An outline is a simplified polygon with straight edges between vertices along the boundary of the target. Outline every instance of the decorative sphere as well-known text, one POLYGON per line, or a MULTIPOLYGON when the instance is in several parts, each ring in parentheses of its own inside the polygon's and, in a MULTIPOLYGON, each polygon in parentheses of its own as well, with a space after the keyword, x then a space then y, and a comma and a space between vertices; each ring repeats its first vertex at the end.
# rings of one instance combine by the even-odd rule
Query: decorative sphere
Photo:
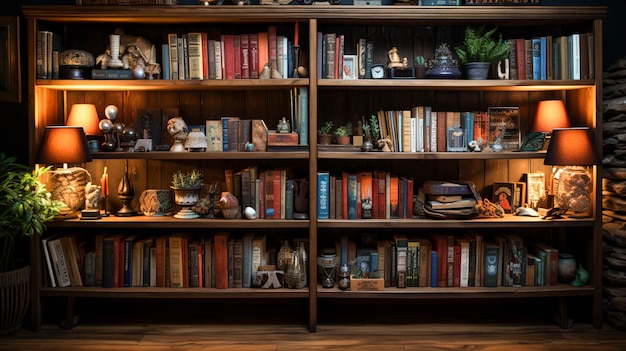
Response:
POLYGON ((110 133, 113 128, 113 123, 108 119, 102 119, 99 123, 99 129, 104 133, 110 133))
POLYGON ((105 107, 105 116, 112 121, 116 121, 115 120, 117 117, 118 110, 117 106, 113 105, 109 105, 105 107))
POLYGON ((133 74, 134 78, 139 79, 145 79, 146 75, 145 69, 143 67, 139 66, 138 66, 133 70, 133 74))
POLYGON ((246 207, 244 210, 245 217, 252 220, 257 218, 257 213, 255 209, 251 207, 246 207))
POLYGON ((123 130, 125 126, 123 123, 114 123, 113 125, 113 129, 115 133, 122 133, 123 130))
POLYGON ((122 133, 122 139, 125 141, 135 141, 137 138, 137 133, 135 129, 135 128, 128 126, 129 127, 124 127, 122 133))

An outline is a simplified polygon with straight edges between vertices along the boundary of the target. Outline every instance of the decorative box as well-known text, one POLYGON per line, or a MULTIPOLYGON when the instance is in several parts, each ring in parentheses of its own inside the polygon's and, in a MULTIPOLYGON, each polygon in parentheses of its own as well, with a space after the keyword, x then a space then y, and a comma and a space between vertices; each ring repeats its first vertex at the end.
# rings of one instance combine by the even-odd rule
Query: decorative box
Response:
POLYGON ((350 282, 350 291, 380 291, 384 290, 384 278, 353 278, 351 275, 350 282))

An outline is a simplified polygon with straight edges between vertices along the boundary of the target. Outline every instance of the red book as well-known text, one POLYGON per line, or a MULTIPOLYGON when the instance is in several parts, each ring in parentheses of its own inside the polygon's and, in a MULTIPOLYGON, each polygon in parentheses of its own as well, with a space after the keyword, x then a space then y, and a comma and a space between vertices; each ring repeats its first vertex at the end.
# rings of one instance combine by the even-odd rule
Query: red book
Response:
POLYGON ((215 265, 215 288, 220 289, 224 289, 228 288, 228 246, 229 232, 219 232, 214 235, 214 243, 215 265))
POLYGON ((454 245, 454 255, 453 276, 453 286, 456 287, 460 287, 460 283, 461 263, 461 247, 458 243, 454 245))
POLYGON ((234 36, 227 34, 221 36, 221 40, 223 48, 222 56, 223 60, 224 74, 223 79, 235 79, 235 71, 234 64, 235 66, 234 57, 234 36))
MULTIPOLYGON (((249 65, 250 77, 248 78, 254 79, 258 79, 261 68, 259 66, 259 38, 258 34, 252 33, 254 34, 249 34, 249 65)), ((243 70, 242 73, 243 75, 243 70)))
POLYGON ((526 79, 526 60, 525 43, 525 39, 519 37, 516 41, 517 68, 518 74, 518 79, 522 80, 526 79))
POLYGON ((233 57, 234 65, 233 63, 234 75, 234 79, 241 79, 241 39, 239 35, 233 35, 233 57))
POLYGON ((250 79, 250 54, 249 47, 250 49, 249 38, 249 34, 243 34, 240 36, 241 58, 241 79, 250 79))
POLYGON ((264 175, 265 211, 265 219, 280 219, 281 180, 280 171, 276 170, 267 170, 264 175))
POLYGON ((445 235, 436 234, 431 236, 432 249, 437 252, 437 287, 447 287, 447 239, 445 235))
POLYGON ((407 203, 406 201, 407 211, 406 210, 407 217, 405 218, 412 218, 413 210, 413 202, 414 186, 414 182, 413 178, 408 178, 407 181, 407 203))
MULTIPOLYGON (((447 152, 447 123, 446 125, 447 120, 445 111, 437 111, 437 125, 436 123, 437 129, 437 152, 447 152)), ((430 151, 435 151, 434 149, 430 151)))
POLYGON ((182 281, 184 289, 189 287, 189 239, 187 235, 183 235, 181 240, 182 250, 182 281))
POLYGON ((386 219, 386 173, 381 170, 378 174, 378 219, 386 219))
POLYGON ((277 31, 276 26, 268 26, 268 59, 272 70, 273 69, 277 69, 277 31))
POLYGON ((260 219, 265 219, 265 172, 261 172, 259 175, 259 183, 258 190, 259 202, 258 215, 260 219))
POLYGON ((209 60, 208 39, 208 33, 206 32, 201 32, 202 46, 202 57, 203 79, 209 79, 209 60))
POLYGON ((399 218, 399 197, 398 199, 399 191, 399 180, 397 176, 392 175, 390 178, 390 218, 399 218))
POLYGON ((259 32, 258 35, 258 74, 260 75, 263 70, 265 65, 269 63, 269 43, 268 32, 259 32))
POLYGON ((156 240, 156 287, 166 287, 166 260, 167 240, 167 236, 159 236, 156 240))

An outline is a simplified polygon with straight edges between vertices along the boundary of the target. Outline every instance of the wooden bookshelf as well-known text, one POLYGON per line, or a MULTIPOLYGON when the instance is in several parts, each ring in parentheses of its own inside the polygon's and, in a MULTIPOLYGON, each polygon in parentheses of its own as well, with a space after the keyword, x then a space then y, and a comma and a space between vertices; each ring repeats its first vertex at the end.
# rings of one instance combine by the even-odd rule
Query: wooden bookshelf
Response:
MULTIPOLYGON (((593 218, 549 220, 508 216, 499 219, 437 220, 422 219, 316 220, 316 172, 323 169, 339 174, 343 170, 381 169, 414 177, 417 190, 425 179, 460 179, 474 181, 483 197, 489 197, 492 182, 517 180, 525 172, 550 172, 543 164, 544 152, 466 153, 395 153, 317 150, 315 131, 329 119, 337 126, 356 121, 382 109, 404 109, 414 104, 428 104, 443 110, 485 110, 490 106, 520 106, 520 129, 526 134, 538 100, 564 99, 573 125, 591 127, 600 150, 602 131, 602 22, 607 8, 599 6, 523 6, 433 7, 399 6, 365 7, 339 6, 271 6, 212 6, 52 6, 24 6, 27 33, 30 154, 33 164, 45 125, 63 124, 65 114, 73 103, 95 103, 102 116, 105 105, 118 105, 121 123, 134 124, 139 108, 177 109, 189 125, 204 125, 205 120, 234 115, 263 119, 271 129, 289 110, 289 91, 294 88, 309 88, 309 150, 286 152, 214 152, 175 154, 170 152, 94 153, 94 161, 83 166, 97 179, 106 165, 115 186, 123 171, 125 159, 133 173, 137 198, 142 189, 168 187, 172 171, 197 168, 209 179, 223 179, 224 168, 241 169, 251 164, 261 167, 290 167, 309 180, 309 220, 238 220, 210 219, 179 220, 169 217, 112 217, 95 221, 68 220, 50 223, 48 234, 66 230, 92 232, 103 230, 256 230, 269 233, 275 230, 293 237, 307 237, 309 244, 309 288, 292 290, 185 288, 54 288, 43 286, 44 267, 40 240, 32 240, 32 326, 38 330, 50 297, 65 298, 71 312, 76 298, 258 299, 260 304, 266 298, 308 300, 308 330, 317 331, 319 300, 349 300, 382 303, 404 299, 427 300, 472 299, 554 299, 556 307, 565 305, 569 297, 583 298, 578 307, 589 313, 594 328, 602 325, 601 166, 594 167, 593 218), (542 233, 566 249, 574 250, 590 274, 590 283, 578 289, 563 283, 555 286, 510 288, 388 288, 379 292, 349 292, 318 287, 316 258, 319 249, 335 240, 337 233, 344 231, 354 236, 370 229, 386 237, 395 231, 466 230, 504 230, 531 236, 534 231, 542 233), (43 29, 64 33, 64 48, 82 48, 99 56, 108 44, 108 34, 120 26, 129 34, 145 36, 158 47, 167 41, 167 33, 205 30, 214 34, 255 32, 274 24, 285 36, 292 36, 295 22, 299 22, 301 45, 308 53, 309 78, 266 80, 129 80, 113 81, 36 79, 36 30, 43 29), (506 38, 593 33, 594 79, 577 80, 520 80, 380 79, 343 80, 317 78, 317 32, 343 32, 347 37, 346 47, 352 48, 359 35, 372 35, 380 57, 386 56, 387 46, 401 46, 401 55, 411 58, 424 45, 432 47, 443 40, 454 46, 466 25, 497 25, 506 38), (430 40, 425 43, 415 36, 423 28, 429 28, 430 40), (393 44, 389 33, 402 34, 403 42, 393 44)), ((119 201, 111 196, 111 206, 119 206, 119 201)))

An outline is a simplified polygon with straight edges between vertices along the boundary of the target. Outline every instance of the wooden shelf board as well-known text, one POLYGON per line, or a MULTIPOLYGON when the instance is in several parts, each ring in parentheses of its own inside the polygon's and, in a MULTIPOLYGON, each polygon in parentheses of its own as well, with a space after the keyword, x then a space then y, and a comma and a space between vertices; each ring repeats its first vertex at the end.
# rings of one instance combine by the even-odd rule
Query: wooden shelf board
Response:
POLYGON ((436 90, 472 90, 495 91, 540 91, 563 90, 571 90, 589 88, 593 86, 595 82, 592 80, 568 80, 564 81, 558 80, 491 80, 443 79, 362 79, 352 80, 330 79, 319 79, 318 83, 319 89, 370 89, 375 86, 377 90, 386 89, 413 89, 436 90))
POLYGON ((449 219, 445 220, 431 219, 363 219, 356 220, 336 219, 319 219, 317 223, 317 228, 426 228, 507 228, 513 226, 517 228, 536 228, 587 227, 592 228, 594 224, 593 218, 585 219, 567 219, 545 220, 538 217, 515 216, 508 214, 501 218, 478 218, 463 220, 457 220, 449 219))
POLYGON ((486 287, 444 288, 387 288, 383 291, 343 291, 336 288, 326 289, 318 285, 317 292, 317 298, 350 299, 366 298, 385 299, 414 299, 418 297, 421 299, 452 299, 485 298, 508 298, 541 297, 582 296, 592 296, 595 291, 594 287, 589 285, 581 287, 575 287, 565 284, 554 285, 556 286, 511 287, 504 287, 490 288, 486 287))
POLYGON ((154 160, 194 160, 217 159, 243 159, 241 160, 252 159, 256 160, 263 159, 300 159, 307 160, 309 157, 309 151, 303 151, 267 152, 237 152, 233 151, 225 152, 180 152, 158 151, 152 151, 148 152, 96 152, 92 153, 93 159, 131 159, 154 160))
POLYGON ((293 79, 262 79, 196 80, 164 80, 160 79, 150 80, 72 80, 65 79, 53 80, 44 80, 38 79, 35 87, 55 90, 74 91, 157 91, 175 90, 177 91, 194 90, 241 90, 276 89, 289 89, 299 87, 307 87, 309 84, 309 79, 293 79))
POLYGON ((233 288, 226 289, 204 288, 168 288, 146 287, 114 288, 86 287, 77 287, 55 288, 43 287, 40 291, 40 296, 65 297, 87 297, 92 298, 96 297, 113 298, 175 298, 222 299, 233 299, 252 298, 256 299, 271 298, 309 298, 309 293, 308 289, 289 289, 285 288, 273 289, 233 288))
POLYGON ((127 228, 131 229, 140 228, 157 228, 161 229, 172 228, 200 229, 213 228, 276 228, 308 228, 310 224, 308 220, 275 220, 257 219, 253 220, 241 219, 208 219, 204 218, 188 219, 178 219, 171 216, 145 216, 141 215, 129 217, 119 217, 113 215, 97 220, 82 220, 78 219, 58 220, 47 222, 48 228, 98 228, 102 229, 113 228, 127 228))
POLYGON ((465 160, 488 159, 543 159, 545 156, 545 151, 535 152, 383 152, 377 151, 371 152, 351 151, 353 152, 339 151, 318 151, 318 159, 382 159, 433 160, 465 160))

